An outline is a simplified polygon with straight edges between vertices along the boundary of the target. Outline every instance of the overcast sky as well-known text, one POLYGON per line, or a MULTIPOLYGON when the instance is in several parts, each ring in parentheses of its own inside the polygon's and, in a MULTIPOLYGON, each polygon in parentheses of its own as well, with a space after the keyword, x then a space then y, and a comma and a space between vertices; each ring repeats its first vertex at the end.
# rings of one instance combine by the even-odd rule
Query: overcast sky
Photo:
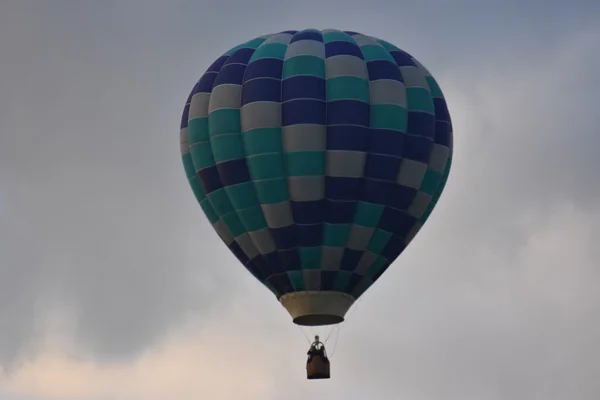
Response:
MULTIPOLYGON (((335 400, 596 400, 600 398, 600 178, 598 96, 600 84, 600 4, 595 0, 422 0, 418 1, 286 0, 97 0, 0 0, 0 400, 229 400, 300 400, 313 396, 335 400), (185 179, 179 156, 179 124, 182 107, 192 86, 214 59, 236 44, 265 33, 304 28, 338 28, 380 37, 410 52, 432 72, 444 90, 453 119, 455 139, 454 165, 446 190, 428 223, 400 258, 362 298, 327 346, 332 356, 332 380, 311 383, 305 379, 306 338, 270 293, 238 264, 208 224, 185 179)), ((330 329, 304 331, 328 336, 330 329)))

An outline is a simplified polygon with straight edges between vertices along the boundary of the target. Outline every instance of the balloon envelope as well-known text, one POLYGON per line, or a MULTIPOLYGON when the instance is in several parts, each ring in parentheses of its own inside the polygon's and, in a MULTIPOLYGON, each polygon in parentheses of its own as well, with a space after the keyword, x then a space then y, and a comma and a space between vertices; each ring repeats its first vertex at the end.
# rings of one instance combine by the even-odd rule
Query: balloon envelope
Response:
POLYGON ((196 197, 214 229, 245 268, 274 293, 298 325, 324 325, 342 322, 348 309, 384 272, 403 251, 426 221, 439 198, 447 180, 452 158, 452 130, 450 116, 441 90, 433 77, 415 58, 386 41, 354 32, 331 30, 284 31, 253 39, 230 50, 216 60, 195 85, 186 103, 181 122, 181 149, 185 171, 196 197))

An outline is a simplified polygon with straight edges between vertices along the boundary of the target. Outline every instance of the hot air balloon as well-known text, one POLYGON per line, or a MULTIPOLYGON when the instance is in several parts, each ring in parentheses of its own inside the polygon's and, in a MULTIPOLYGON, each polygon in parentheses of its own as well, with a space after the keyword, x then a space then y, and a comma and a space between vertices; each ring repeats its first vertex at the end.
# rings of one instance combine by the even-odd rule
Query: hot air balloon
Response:
POLYGON ((386 270, 418 233, 437 203, 447 181, 452 159, 453 137, 451 122, 445 99, 435 79, 415 58, 387 41, 350 31, 306 29, 265 35, 236 46, 214 61, 195 85, 187 100, 182 117, 180 135, 183 164, 191 187, 202 209, 216 232, 246 269, 272 292, 298 325, 317 326, 341 323, 350 307, 386 270))

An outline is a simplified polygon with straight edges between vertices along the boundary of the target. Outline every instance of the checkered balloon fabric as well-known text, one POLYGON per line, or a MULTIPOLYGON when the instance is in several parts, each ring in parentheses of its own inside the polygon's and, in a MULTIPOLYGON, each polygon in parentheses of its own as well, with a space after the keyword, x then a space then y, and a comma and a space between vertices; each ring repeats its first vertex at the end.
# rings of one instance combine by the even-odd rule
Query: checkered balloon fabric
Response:
POLYGON ((354 32, 331 30, 284 31, 253 39, 230 50, 214 62, 193 88, 183 112, 180 137, 184 168, 196 198, 217 233, 243 265, 279 298, 289 293, 307 291, 331 291, 344 293, 357 300, 403 251, 426 221, 444 188, 452 160, 452 126, 447 106, 439 86, 427 70, 412 56, 386 41, 354 32))

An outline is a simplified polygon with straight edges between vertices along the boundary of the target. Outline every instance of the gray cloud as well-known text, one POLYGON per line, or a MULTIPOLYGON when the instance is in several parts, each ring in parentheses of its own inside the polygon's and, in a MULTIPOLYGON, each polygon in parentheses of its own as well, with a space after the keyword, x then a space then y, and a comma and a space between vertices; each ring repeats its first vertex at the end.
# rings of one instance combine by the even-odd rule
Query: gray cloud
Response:
MULTIPOLYGON (((15 32, 31 36, 24 47, 9 49, 7 59, 17 61, 6 74, 15 78, 7 83, 6 107, 1 110, 3 191, 7 208, 4 215, 4 244, 9 250, 2 254, 3 281, 7 288, 1 292, 11 300, 2 303, 2 316, 9 327, 0 334, 7 342, 0 352, 7 362, 34 333, 31 326, 40 301, 65 303, 74 314, 79 340, 99 356, 125 357, 146 347, 150 341, 167 331, 186 311, 208 307, 215 290, 202 282, 211 282, 213 257, 205 253, 218 241, 202 232, 204 220, 190 195, 179 161, 175 132, 185 94, 168 91, 169 83, 152 75, 160 76, 165 64, 150 64, 147 58, 126 58, 127 46, 109 46, 120 37, 107 35, 107 42, 94 46, 92 32, 86 41, 59 31, 64 28, 49 24, 38 26, 37 36, 29 33, 39 21, 33 21, 15 32), (55 36, 41 36, 45 30, 59 30, 55 36)), ((215 260, 232 257, 217 251, 215 260)))

